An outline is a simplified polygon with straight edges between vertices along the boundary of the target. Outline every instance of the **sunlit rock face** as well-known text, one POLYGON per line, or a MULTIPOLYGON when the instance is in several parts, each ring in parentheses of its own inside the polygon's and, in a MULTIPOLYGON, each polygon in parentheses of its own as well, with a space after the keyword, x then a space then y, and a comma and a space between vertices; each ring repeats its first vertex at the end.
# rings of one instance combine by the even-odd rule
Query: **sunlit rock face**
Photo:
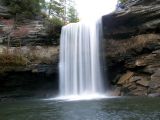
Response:
POLYGON ((160 79, 159 75, 160 63, 160 37, 159 32, 160 34, 160 28, 159 26, 160 22, 159 18, 160 14, 160 2, 156 0, 138 0, 132 1, 130 0, 124 4, 122 8, 111 14, 103 17, 104 36, 106 40, 106 56, 108 65, 109 77, 109 81, 110 79, 113 85, 120 86, 114 90, 120 95, 132 95, 147 96, 145 95, 154 96, 160 96, 160 85, 159 81, 160 79))
POLYGON ((102 69, 102 57, 100 53, 101 46, 102 37, 101 20, 97 21, 93 21, 82 23, 84 22, 75 23, 67 25, 62 28, 60 47, 60 96, 64 97, 71 96, 92 96, 92 97, 98 94, 103 94, 104 93, 102 69))

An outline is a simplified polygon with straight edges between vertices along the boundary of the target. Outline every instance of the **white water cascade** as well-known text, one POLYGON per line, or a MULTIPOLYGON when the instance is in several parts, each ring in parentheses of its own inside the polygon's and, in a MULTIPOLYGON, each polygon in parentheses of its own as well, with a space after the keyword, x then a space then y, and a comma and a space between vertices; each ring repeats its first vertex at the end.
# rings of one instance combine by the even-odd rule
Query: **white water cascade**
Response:
POLYGON ((62 29, 60 43, 60 66, 59 64, 60 70, 60 96, 61 98, 65 98, 72 99, 70 98, 79 99, 84 99, 88 98, 90 99, 100 97, 104 97, 103 77, 102 72, 103 74, 103 71, 101 63, 102 57, 100 53, 102 38, 102 24, 101 20, 97 20, 99 21, 90 22, 82 22, 69 24, 63 27, 62 29))

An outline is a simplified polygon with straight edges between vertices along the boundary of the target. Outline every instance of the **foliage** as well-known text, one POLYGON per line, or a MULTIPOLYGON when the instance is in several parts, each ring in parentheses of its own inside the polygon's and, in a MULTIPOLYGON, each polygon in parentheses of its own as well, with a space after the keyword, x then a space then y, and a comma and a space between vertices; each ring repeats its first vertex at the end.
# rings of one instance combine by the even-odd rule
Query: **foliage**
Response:
POLYGON ((78 15, 76 9, 74 8, 75 4, 73 0, 51 0, 48 2, 47 2, 44 0, 1 0, 2 3, 6 6, 10 8, 10 10, 11 14, 15 16, 16 20, 19 17, 26 19, 24 18, 30 18, 28 19, 35 17, 37 15, 41 14, 43 9, 46 12, 43 12, 48 14, 48 17, 55 17, 63 21, 65 22, 63 23, 70 22, 77 22, 78 18, 78 15))
POLYGON ((38 14, 39 12, 40 14, 41 8, 42 7, 40 3, 42 3, 40 2, 44 3, 44 0, 1 0, 4 5, 10 8, 10 11, 12 15, 16 16, 16 14, 20 15, 22 14, 27 18, 31 18, 38 14))
POLYGON ((70 23, 77 22, 79 21, 78 16, 78 14, 76 10, 73 6, 70 6, 69 10, 68 8, 68 12, 67 16, 68 20, 70 23))
POLYGON ((51 16, 55 18, 57 18, 65 23, 72 22, 77 22, 78 20, 78 15, 76 9, 74 8, 75 4, 75 2, 71 0, 50 0, 50 2, 46 3, 46 9, 48 9, 48 13, 49 17, 51 16))
POLYGON ((128 1, 129 0, 118 0, 122 3, 124 3, 128 1))
POLYGON ((46 2, 45 7, 47 13, 48 11, 48 17, 46 19, 47 32, 49 36, 49 39, 52 39, 53 42, 53 40, 57 43, 58 43, 60 36, 61 28, 66 22, 66 0, 51 0, 48 2, 46 2))
POLYGON ((2 3, 6 6, 10 8, 10 11, 11 13, 14 17, 14 23, 12 24, 12 28, 8 34, 8 47, 10 43, 10 38, 13 36, 21 37, 26 35, 27 34, 29 30, 27 30, 25 26, 21 29, 22 28, 15 28, 17 27, 16 25, 20 23, 21 25, 21 21, 27 19, 31 19, 35 17, 40 15, 44 17, 42 18, 45 18, 45 24, 47 27, 47 32, 49 36, 49 39, 53 39, 57 41, 59 39, 61 30, 61 27, 65 24, 72 22, 76 22, 79 20, 77 12, 74 6, 75 5, 74 1, 70 0, 51 0, 48 2, 47 2, 44 0, 1 0, 2 3))
POLYGON ((50 24, 54 26, 61 26, 59 27, 63 26, 63 21, 62 21, 59 19, 55 17, 54 17, 50 19, 49 20, 50 24))
POLYGON ((54 1, 52 0, 49 4, 48 2, 49 15, 51 15, 58 18, 63 18, 64 10, 64 9, 63 5, 56 1, 54 1))
POLYGON ((54 40, 58 41, 58 40, 60 36, 61 29, 64 24, 64 22, 58 18, 54 17, 52 18, 51 18, 46 21, 47 30, 48 36, 49 34, 49 39, 53 38, 54 40))

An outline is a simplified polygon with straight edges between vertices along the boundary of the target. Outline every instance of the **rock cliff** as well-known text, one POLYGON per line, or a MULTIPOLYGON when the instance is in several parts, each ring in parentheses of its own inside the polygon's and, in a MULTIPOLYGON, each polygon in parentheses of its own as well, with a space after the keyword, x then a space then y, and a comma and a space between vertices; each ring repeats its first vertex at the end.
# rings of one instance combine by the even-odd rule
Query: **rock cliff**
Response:
POLYGON ((106 40, 105 43, 106 52, 106 56, 108 64, 109 79, 114 86, 115 84, 115 90, 118 95, 126 95, 147 96, 145 95, 152 96, 159 96, 160 94, 160 36, 160 1, 156 0, 130 0, 122 5, 123 7, 120 8, 115 12, 109 15, 103 16, 104 36, 106 40))
POLYGON ((47 31, 47 27, 43 18, 38 16, 37 18, 31 20, 26 20, 26 19, 18 21, 9 14, 9 9, 3 6, 0 6, 0 100, 5 98, 22 97, 31 97, 35 96, 40 97, 46 97, 51 96, 57 92, 58 86, 58 60, 59 48, 55 40, 49 38, 47 31))
MULTIPOLYGON (((156 0, 129 0, 127 3, 121 4, 117 11, 111 14, 103 16, 103 28, 105 41, 104 45, 105 49, 105 56, 108 69, 108 78, 110 82, 113 86, 113 94, 115 95, 154 96, 160 96, 160 27, 160 1, 156 0)), ((14 23, 7 11, 8 8, 0 7, 0 16, 4 18, 0 20, 0 44, 1 42, 0 51, 0 98, 12 97, 43 96, 48 96, 48 92, 49 93, 53 94, 53 88, 55 92, 58 88, 58 46, 50 46, 53 45, 52 41, 48 41, 47 35, 44 29, 45 29, 43 21, 39 20, 24 21, 24 23, 18 25, 16 29, 12 31, 10 27, 14 26, 13 23, 14 23), (6 46, 8 38, 6 37, 9 33, 11 37, 10 47, 7 51, 7 46, 6 46), (11 30, 10 33, 6 31, 11 30), (17 56, 18 53, 21 56, 17 56), (5 55, 7 52, 7 56, 5 55)))

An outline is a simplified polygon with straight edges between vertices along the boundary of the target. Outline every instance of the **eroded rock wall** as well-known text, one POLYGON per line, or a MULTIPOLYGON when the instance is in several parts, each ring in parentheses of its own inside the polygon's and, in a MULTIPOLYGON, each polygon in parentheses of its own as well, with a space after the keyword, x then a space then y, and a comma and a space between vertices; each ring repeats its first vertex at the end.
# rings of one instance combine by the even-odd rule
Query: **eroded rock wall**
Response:
MULTIPOLYGON (((9 15, 9 9, 5 7, 0 5, 0 101, 7 98, 24 97, 47 97, 55 95, 58 91, 58 72, 59 50, 59 46, 53 38, 56 38, 53 36, 49 36, 47 32, 47 27, 45 23, 45 19, 38 15, 35 19, 27 19, 18 20, 13 16, 9 15)), ((19 17, 21 16, 16 16, 19 17)))
POLYGON ((152 96, 160 96, 160 71, 159 73, 160 67, 160 2, 156 0, 135 0, 126 3, 123 8, 119 9, 115 12, 109 15, 103 16, 104 31, 106 54, 105 54, 107 61, 108 65, 109 79, 112 85, 116 86, 115 87, 116 94, 121 95, 126 95, 147 96, 145 95, 152 96))

